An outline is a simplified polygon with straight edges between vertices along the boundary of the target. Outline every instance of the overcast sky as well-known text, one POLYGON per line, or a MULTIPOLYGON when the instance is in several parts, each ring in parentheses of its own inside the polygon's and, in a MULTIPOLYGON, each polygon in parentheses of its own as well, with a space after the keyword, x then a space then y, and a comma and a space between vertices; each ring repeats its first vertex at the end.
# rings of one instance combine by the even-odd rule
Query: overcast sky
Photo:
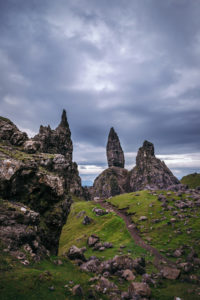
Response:
POLYGON ((118 134, 125 154, 127 169, 134 167, 136 152, 145 139, 154 143, 156 153, 171 169, 179 179, 186 174, 200 171, 200 0, 41 0, 0 0, 0 114, 11 119, 21 129, 27 131, 30 136, 36 134, 41 123, 55 128, 59 122, 62 109, 66 109, 71 130, 74 149, 74 159, 78 164, 83 183, 91 182, 107 165, 105 148, 110 127, 113 126, 118 134))

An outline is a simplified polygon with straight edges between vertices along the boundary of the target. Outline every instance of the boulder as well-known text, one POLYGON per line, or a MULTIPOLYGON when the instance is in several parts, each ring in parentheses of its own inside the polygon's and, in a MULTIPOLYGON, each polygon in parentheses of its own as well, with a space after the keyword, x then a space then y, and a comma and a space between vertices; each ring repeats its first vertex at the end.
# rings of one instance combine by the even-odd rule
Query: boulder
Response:
POLYGON ((82 298, 83 296, 83 290, 80 284, 75 285, 72 289, 72 294, 75 296, 77 296, 82 298))
POLYGON ((71 260, 75 260, 80 259, 78 260, 86 261, 86 259, 83 253, 82 249, 79 248, 74 245, 70 247, 67 253, 68 258, 71 260))
POLYGON ((147 283, 139 282, 131 282, 131 283, 128 289, 129 296, 134 298, 136 294, 137 295, 140 295, 141 297, 145 297, 149 298, 151 294, 151 290, 147 283))
POLYGON ((87 243, 89 247, 93 247, 97 242, 99 242, 100 239, 97 235, 93 234, 88 238, 87 243))
POLYGON ((122 278, 123 278, 128 281, 132 281, 135 280, 136 277, 135 276, 131 270, 127 269, 125 270, 124 270, 122 274, 122 278))
POLYGON ((179 270, 175 268, 168 267, 164 267, 161 271, 161 273, 164 278, 174 280, 178 278, 180 274, 180 270, 179 270))
POLYGON ((88 225, 92 223, 93 221, 93 219, 86 215, 84 218, 82 223, 84 224, 82 225, 88 225))

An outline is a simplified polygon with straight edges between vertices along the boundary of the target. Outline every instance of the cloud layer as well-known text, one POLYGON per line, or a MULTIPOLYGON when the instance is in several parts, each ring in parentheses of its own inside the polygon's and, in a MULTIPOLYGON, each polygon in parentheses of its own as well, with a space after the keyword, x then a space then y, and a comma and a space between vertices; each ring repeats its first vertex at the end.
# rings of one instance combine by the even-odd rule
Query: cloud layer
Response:
POLYGON ((165 1, 155 0, 144 1, 138 0, 131 1, 125 0, 67 0, 45 0, 41 1, 31 0, 8 0, 0 2, 0 112, 11 119, 22 129, 32 135, 38 131, 40 123, 49 124, 54 127, 58 124, 62 108, 67 109, 74 146, 74 160, 78 162, 80 173, 84 181, 92 181, 106 166, 105 146, 110 127, 114 126, 119 135, 126 157, 128 169, 135 164, 135 154, 145 138, 155 144, 157 154, 161 155, 178 177, 191 172, 199 171, 200 163, 198 154, 200 147, 200 44, 200 1, 174 0, 165 1))

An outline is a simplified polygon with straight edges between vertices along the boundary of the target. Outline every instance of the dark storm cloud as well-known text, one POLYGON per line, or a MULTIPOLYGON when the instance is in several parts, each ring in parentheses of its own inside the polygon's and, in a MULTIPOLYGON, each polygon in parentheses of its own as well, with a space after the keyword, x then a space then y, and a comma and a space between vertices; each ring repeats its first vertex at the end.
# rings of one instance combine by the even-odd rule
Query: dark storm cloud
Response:
POLYGON ((53 127, 57 126, 63 108, 67 108, 74 146, 74 158, 80 165, 80 171, 84 179, 91 180, 106 166, 105 146, 110 126, 114 126, 120 137, 123 149, 126 153, 126 161, 129 168, 134 164, 136 152, 145 138, 155 143, 156 153, 163 155, 179 155, 184 165, 184 158, 191 152, 191 163, 181 166, 178 156, 172 166, 177 174, 190 173, 195 167, 191 164, 195 161, 196 171, 200 166, 197 159, 193 154, 199 152, 200 144, 200 104, 199 100, 200 90, 199 84, 200 80, 200 1, 172 0, 165 1, 155 0, 144 1, 112 0, 87 0, 65 1, 8 0, 0 2, 0 108, 1 114, 10 118, 21 128, 32 134, 38 131, 40 123, 49 124, 53 127))

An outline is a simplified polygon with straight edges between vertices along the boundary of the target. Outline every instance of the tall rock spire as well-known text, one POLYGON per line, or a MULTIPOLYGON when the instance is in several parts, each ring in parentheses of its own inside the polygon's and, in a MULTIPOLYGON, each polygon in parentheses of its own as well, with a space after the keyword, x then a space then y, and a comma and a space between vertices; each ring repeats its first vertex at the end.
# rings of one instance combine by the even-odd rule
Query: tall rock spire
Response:
POLYGON ((108 138, 107 146, 106 151, 107 149, 107 156, 108 166, 111 167, 115 166, 116 167, 124 168, 125 161, 124 156, 124 154, 118 136, 113 127, 110 130, 108 138))

